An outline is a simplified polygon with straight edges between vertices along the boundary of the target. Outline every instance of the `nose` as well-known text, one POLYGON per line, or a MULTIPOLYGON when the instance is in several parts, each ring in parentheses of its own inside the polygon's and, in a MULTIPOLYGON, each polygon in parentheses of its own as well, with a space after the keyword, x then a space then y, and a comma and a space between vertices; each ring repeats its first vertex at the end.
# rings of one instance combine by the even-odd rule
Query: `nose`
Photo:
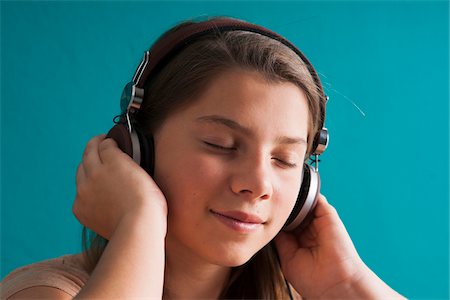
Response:
POLYGON ((248 200, 267 200, 272 197, 273 189, 270 166, 270 164, 266 162, 261 158, 254 158, 252 159, 248 159, 244 162, 237 162, 235 170, 231 177, 231 182, 230 186, 233 193, 248 200))

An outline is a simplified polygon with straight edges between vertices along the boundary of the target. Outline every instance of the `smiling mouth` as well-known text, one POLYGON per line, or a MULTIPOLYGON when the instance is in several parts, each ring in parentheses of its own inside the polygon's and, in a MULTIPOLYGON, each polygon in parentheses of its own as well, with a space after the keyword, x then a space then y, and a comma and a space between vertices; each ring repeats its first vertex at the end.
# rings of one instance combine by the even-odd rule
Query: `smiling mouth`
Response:
POLYGON ((231 229, 240 233, 250 233, 255 231, 262 227, 264 223, 259 217, 241 212, 237 211, 223 212, 219 212, 212 210, 210 210, 213 216, 224 225, 231 229))

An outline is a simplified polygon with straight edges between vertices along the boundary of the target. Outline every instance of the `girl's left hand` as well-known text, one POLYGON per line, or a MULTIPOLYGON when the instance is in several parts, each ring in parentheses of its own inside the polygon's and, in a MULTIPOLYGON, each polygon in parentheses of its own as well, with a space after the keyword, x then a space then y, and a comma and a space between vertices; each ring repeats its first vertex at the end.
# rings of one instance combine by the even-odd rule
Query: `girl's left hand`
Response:
POLYGON ((396 298, 400 295, 391 289, 374 274, 364 263, 360 258, 347 232, 334 207, 329 204, 324 196, 320 194, 311 224, 297 236, 293 233, 280 232, 275 240, 281 263, 282 270, 286 278, 301 296, 305 298, 375 298, 383 297, 396 298))

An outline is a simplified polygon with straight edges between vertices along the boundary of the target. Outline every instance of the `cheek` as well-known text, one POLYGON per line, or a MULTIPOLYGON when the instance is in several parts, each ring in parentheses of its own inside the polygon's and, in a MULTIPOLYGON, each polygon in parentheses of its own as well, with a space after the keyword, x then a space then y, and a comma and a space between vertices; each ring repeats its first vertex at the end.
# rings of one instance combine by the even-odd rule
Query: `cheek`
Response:
POLYGON ((224 168, 217 159, 213 159, 210 157, 200 154, 185 148, 185 149, 172 150, 165 153, 165 157, 160 157, 156 165, 155 179, 166 197, 170 209, 174 212, 182 211, 184 206, 194 205, 197 203, 202 203, 201 199, 205 199, 207 194, 218 193, 220 188, 224 184, 223 175, 224 168))
POLYGON ((276 195, 273 200, 273 210, 274 222, 279 230, 283 226, 291 213, 296 202, 299 194, 301 183, 301 177, 299 174, 298 178, 293 176, 286 177, 282 179, 277 191, 276 195))

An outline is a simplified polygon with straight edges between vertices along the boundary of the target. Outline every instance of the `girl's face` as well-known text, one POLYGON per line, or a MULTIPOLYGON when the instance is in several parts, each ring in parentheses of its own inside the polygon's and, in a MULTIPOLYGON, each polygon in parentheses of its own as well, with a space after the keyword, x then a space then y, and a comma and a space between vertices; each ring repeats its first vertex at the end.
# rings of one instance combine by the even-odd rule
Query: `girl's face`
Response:
POLYGON ((219 75, 191 105, 170 115, 155 134, 155 180, 166 197, 169 209, 166 245, 168 254, 175 253, 222 266, 236 266, 245 263, 259 250, 275 237, 286 221, 294 205, 300 188, 303 164, 307 143, 308 106, 304 92, 292 83, 269 83, 259 73, 240 70, 230 70, 219 75))

